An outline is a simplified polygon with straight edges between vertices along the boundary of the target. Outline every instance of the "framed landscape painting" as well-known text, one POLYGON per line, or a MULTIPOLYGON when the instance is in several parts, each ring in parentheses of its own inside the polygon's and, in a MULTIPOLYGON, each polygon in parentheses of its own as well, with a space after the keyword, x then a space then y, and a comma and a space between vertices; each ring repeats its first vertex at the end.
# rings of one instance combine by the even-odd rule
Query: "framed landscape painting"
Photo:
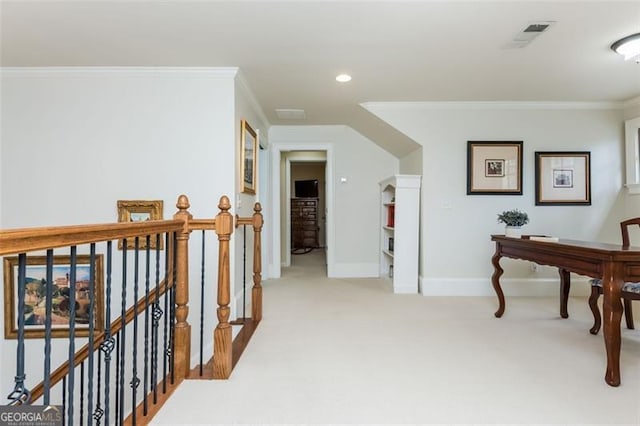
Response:
MULTIPOLYGON (((69 337, 71 291, 74 289, 75 310, 75 336, 79 337, 88 336, 91 311, 91 301, 93 293, 93 304, 94 332, 101 332, 104 328, 103 263, 103 255, 95 255, 94 280, 91 280, 90 255, 77 255, 76 259, 75 272, 75 280, 72 284, 71 261, 70 256, 53 256, 53 263, 50 271, 47 271, 47 256, 31 256, 26 258, 24 285, 23 317, 24 321, 25 338, 43 338, 45 334, 45 323, 47 304, 51 310, 51 337, 69 337)), ((18 257, 6 257, 4 261, 5 339, 17 338, 18 328, 18 290, 19 286, 18 257)))
POLYGON ((241 120, 241 164, 240 164, 242 184, 241 185, 241 192, 255 195, 257 186, 257 153, 258 141, 257 134, 253 128, 248 124, 246 120, 241 120))

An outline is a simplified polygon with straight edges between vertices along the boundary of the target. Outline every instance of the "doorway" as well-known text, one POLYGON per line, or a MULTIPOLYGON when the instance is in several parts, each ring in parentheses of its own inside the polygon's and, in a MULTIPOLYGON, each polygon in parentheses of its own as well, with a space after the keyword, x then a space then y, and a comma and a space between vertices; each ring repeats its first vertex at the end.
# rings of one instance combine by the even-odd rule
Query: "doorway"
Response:
POLYGON ((322 258, 322 263, 326 265, 325 251, 326 245, 326 195, 325 191, 326 185, 325 179, 326 173, 326 153, 318 151, 314 152, 292 152, 287 155, 287 160, 290 164, 289 185, 291 197, 289 198, 290 224, 290 250, 291 256, 290 265, 301 265, 312 257, 318 259, 322 258), (304 157, 308 160, 300 160, 304 157))
POLYGON ((332 173, 333 155, 331 144, 289 143, 272 143, 271 179, 272 187, 272 217, 277 218, 273 222, 272 238, 271 242, 272 256, 270 266, 270 277, 277 278, 281 276, 281 268, 291 266, 291 200, 295 195, 295 189, 292 185, 292 163, 295 175, 299 170, 309 164, 322 165, 324 169, 324 175, 317 179, 324 182, 323 205, 318 218, 323 230, 319 230, 318 246, 324 251, 326 261, 326 275, 332 278, 334 269, 333 260, 334 249, 333 244, 333 177, 332 173))

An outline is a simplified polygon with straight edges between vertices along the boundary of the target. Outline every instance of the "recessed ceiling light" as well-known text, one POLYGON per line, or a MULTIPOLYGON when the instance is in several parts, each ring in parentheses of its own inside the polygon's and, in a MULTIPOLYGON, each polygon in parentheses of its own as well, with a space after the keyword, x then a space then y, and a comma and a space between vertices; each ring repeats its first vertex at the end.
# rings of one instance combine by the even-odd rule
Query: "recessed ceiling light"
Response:
POLYGON ((342 83, 351 81, 352 77, 350 75, 346 74, 341 74, 337 76, 336 77, 336 81, 340 82, 342 83))

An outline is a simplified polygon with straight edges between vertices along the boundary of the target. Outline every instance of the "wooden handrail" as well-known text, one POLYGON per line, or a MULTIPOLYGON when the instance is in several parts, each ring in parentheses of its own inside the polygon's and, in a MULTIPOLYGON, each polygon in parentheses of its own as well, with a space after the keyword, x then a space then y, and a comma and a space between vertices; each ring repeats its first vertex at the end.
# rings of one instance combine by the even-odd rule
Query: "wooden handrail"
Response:
POLYGON ((189 222, 189 230, 193 231, 194 230, 215 230, 216 224, 215 218, 213 219, 191 219, 189 222))
POLYGON ((71 226, 28 228, 9 230, 0 230, 0 256, 22 253, 33 251, 72 246, 140 236, 159 234, 182 230, 185 221, 179 220, 155 220, 142 222, 83 225, 71 226))

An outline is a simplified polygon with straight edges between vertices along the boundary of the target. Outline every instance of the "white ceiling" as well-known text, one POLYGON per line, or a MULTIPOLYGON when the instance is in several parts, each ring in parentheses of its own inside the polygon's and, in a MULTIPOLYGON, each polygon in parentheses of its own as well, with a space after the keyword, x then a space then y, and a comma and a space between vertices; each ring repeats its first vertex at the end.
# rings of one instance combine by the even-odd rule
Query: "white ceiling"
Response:
POLYGON ((1 1, 1 64, 5 66, 239 66, 271 124, 348 124, 381 145, 397 155, 403 155, 413 144, 358 105, 364 102, 412 101, 624 101, 640 95, 640 66, 612 52, 609 47, 615 40, 640 31, 640 0, 630 1, 483 1, 432 0, 396 1, 303 1, 194 1, 184 0, 162 1, 57 1, 1 1), (554 25, 524 49, 505 48, 518 32, 534 21, 555 21, 554 25), (305 121, 279 120, 275 108, 299 108, 307 111, 305 121), (353 75, 352 82, 339 85, 333 78, 342 71, 353 75))

